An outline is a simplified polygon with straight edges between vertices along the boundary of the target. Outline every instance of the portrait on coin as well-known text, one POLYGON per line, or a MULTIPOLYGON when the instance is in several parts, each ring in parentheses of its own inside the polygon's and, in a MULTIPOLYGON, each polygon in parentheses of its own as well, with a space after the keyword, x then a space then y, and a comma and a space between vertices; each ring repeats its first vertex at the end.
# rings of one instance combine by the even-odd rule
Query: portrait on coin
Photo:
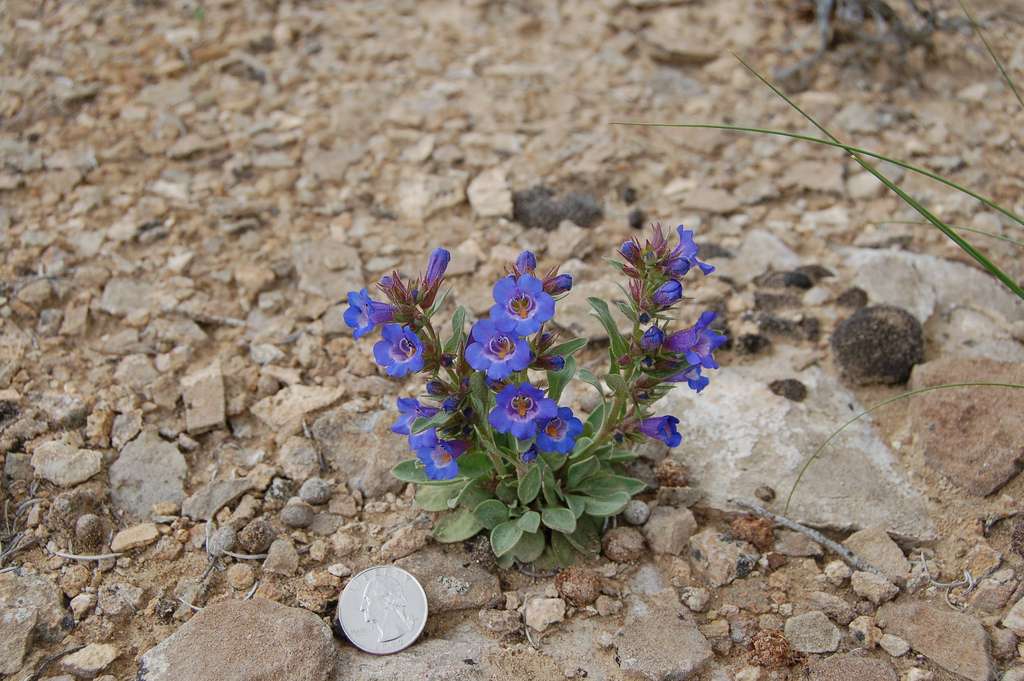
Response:
POLYGON ((385 574, 376 573, 371 576, 363 592, 360 608, 365 622, 374 625, 378 632, 378 642, 383 643, 395 640, 404 636, 414 628, 414 624, 406 612, 407 602, 402 585, 394 578, 385 574))

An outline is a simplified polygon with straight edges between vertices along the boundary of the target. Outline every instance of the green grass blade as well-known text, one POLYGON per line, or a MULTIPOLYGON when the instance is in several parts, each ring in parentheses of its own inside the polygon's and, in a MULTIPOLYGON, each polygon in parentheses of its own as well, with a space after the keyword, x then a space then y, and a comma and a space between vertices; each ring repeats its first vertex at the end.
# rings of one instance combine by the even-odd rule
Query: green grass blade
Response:
POLYGON ((856 415, 844 423, 827 438, 803 464, 787 496, 783 514, 788 512, 792 498, 805 473, 809 467, 832 441, 849 426, 865 416, 883 407, 898 401, 931 391, 964 387, 975 387, 979 386, 1024 389, 1024 385, 1019 384, 992 382, 964 382, 926 387, 902 393, 877 403, 856 415))
MULTIPOLYGON (((1019 247, 1024 248, 1024 241, 1015 239, 991 232, 970 227, 951 225, 950 228, 960 232, 970 232, 1006 242, 1019 247)), ((909 220, 889 220, 885 221, 874 221, 865 224, 880 226, 895 224, 920 225, 928 225, 929 223, 923 221, 909 220)))
POLYGON ((773 129, 721 124, 692 124, 615 122, 619 125, 649 127, 669 127, 724 130, 734 132, 744 132, 778 136, 841 149, 851 154, 857 154, 885 161, 948 186, 973 198, 1024 227, 1024 218, 1001 206, 993 200, 924 168, 862 148, 806 135, 773 129))
POLYGON ((1015 96, 1022 109, 1024 109, 1024 99, 999 58, 989 43, 981 29, 980 25, 976 21, 968 9, 964 1, 960 0, 960 6, 978 37, 981 41, 1005 81, 1015 96))

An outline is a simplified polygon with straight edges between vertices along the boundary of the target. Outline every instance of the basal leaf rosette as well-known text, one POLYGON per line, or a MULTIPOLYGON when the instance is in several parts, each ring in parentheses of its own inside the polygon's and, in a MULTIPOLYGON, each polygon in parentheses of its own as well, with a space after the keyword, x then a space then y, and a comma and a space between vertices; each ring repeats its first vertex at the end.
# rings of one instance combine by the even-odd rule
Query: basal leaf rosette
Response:
POLYGON ((345 320, 358 339, 381 329, 381 337, 373 347, 374 358, 390 377, 426 374, 423 392, 418 398, 399 398, 393 432, 407 438, 413 457, 393 468, 394 476, 417 487, 415 504, 423 510, 440 513, 433 532, 439 542, 457 542, 485 531, 499 565, 506 568, 516 562, 567 566, 577 555, 597 552, 605 521, 621 512, 632 497, 645 491, 645 483, 622 473, 634 456, 631 447, 649 437, 674 447, 682 443, 678 416, 653 414, 652 405, 679 382, 699 393, 710 384, 706 371, 718 368, 713 352, 727 340, 714 330, 715 312, 703 312, 691 327, 671 330, 676 307, 686 301, 682 279, 694 269, 708 276, 715 268, 699 259, 693 232, 679 225, 674 246, 657 224, 648 240, 626 240, 611 263, 626 278, 625 299, 613 301, 633 326, 624 334, 611 316, 609 302, 593 297, 586 301, 609 335, 607 371, 599 376, 579 365, 578 355, 588 344, 583 338, 559 339, 552 330, 557 310, 573 287, 573 276, 553 269, 540 274, 534 253, 524 251, 493 286, 490 314, 467 327, 468 312, 459 306, 453 314, 450 333, 441 333, 432 322, 446 295, 438 296, 451 255, 442 248, 432 252, 423 276, 409 279, 394 271, 376 284, 385 301, 373 300, 366 289, 349 294, 345 320), (601 403, 588 415, 558 403, 567 384, 579 379, 597 388, 601 403))

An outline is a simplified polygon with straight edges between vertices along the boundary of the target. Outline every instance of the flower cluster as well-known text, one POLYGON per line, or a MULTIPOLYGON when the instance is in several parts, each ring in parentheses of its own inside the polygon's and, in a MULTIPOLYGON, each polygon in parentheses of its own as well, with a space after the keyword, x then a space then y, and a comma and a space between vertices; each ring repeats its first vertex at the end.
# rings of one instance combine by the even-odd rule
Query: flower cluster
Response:
POLYGON ((381 337, 372 348, 375 360, 390 376, 428 373, 424 397, 398 399, 398 418, 391 430, 406 437, 416 458, 397 466, 394 474, 418 485, 417 504, 429 511, 457 510, 434 529, 439 541, 458 541, 487 528, 499 563, 536 561, 543 555, 558 563, 568 562, 571 552, 592 550, 603 518, 620 513, 631 496, 645 489, 641 481, 622 475, 621 465, 632 458, 625 443, 644 437, 657 439, 674 448, 682 442, 676 415, 653 416, 650 408, 676 383, 684 382, 700 393, 710 382, 702 371, 718 368, 713 353, 726 339, 711 329, 716 313, 704 312, 692 327, 671 332, 669 310, 684 300, 683 277, 694 267, 708 276, 715 268, 701 261, 691 231, 678 227, 678 243, 671 248, 659 225, 649 241, 627 240, 618 251, 625 262, 612 261, 628 279, 629 300, 615 303, 632 324, 632 331, 623 335, 606 302, 592 297, 588 301, 609 336, 610 367, 603 381, 576 365, 575 356, 587 343, 579 338, 558 343, 552 328, 558 301, 573 288, 572 276, 553 269, 540 274, 534 253, 524 251, 493 286, 493 306, 465 332, 466 311, 459 307, 453 315, 451 336, 442 341, 432 322, 446 296, 438 296, 451 255, 445 249, 435 249, 422 276, 408 279, 393 271, 376 285, 387 301, 373 300, 366 289, 349 294, 345 321, 360 339, 380 327, 381 337), (565 386, 577 375, 601 390, 601 405, 584 420, 558 401, 565 386))

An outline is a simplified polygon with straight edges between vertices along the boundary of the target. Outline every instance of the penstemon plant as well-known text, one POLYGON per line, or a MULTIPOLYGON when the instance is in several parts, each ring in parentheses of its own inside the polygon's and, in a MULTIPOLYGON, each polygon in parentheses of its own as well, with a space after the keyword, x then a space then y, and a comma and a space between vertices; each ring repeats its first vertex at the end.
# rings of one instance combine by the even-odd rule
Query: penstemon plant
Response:
POLYGON ((477 321, 466 335, 466 311, 461 306, 453 314, 451 333, 444 340, 431 322, 447 295, 438 296, 451 254, 439 247, 431 254, 424 276, 406 280, 396 271, 376 284, 389 302, 373 301, 366 289, 349 293, 345 320, 359 339, 381 327, 381 338, 373 347, 374 357, 390 376, 427 373, 424 399, 398 398, 399 417, 391 431, 406 436, 416 457, 394 467, 395 477, 417 485, 416 505, 427 511, 447 513, 435 524, 434 535, 441 542, 463 541, 486 529, 498 564, 568 565, 579 554, 595 554, 605 521, 623 510, 632 497, 646 489, 642 481, 622 474, 624 465, 636 458, 630 447, 648 437, 675 448, 682 440, 675 415, 653 416, 650 406, 681 381, 699 393, 709 384, 703 370, 719 368, 712 354, 727 339, 710 328, 717 315, 706 310, 692 327, 669 333, 670 311, 684 299, 681 279, 693 268, 708 276, 715 268, 699 260, 692 231, 677 227, 678 242, 673 248, 658 224, 650 239, 624 241, 612 263, 627 279, 624 301, 614 303, 632 323, 632 330, 624 336, 611 316, 608 303, 596 297, 587 300, 609 336, 609 367, 602 378, 577 365, 575 356, 588 342, 579 338, 556 343, 556 334, 545 328, 554 320, 556 307, 573 286, 572 276, 553 269, 539 275, 535 255, 525 250, 493 287, 494 304, 488 318, 477 321), (579 379, 596 388, 601 402, 585 419, 557 402, 571 380, 579 379))

